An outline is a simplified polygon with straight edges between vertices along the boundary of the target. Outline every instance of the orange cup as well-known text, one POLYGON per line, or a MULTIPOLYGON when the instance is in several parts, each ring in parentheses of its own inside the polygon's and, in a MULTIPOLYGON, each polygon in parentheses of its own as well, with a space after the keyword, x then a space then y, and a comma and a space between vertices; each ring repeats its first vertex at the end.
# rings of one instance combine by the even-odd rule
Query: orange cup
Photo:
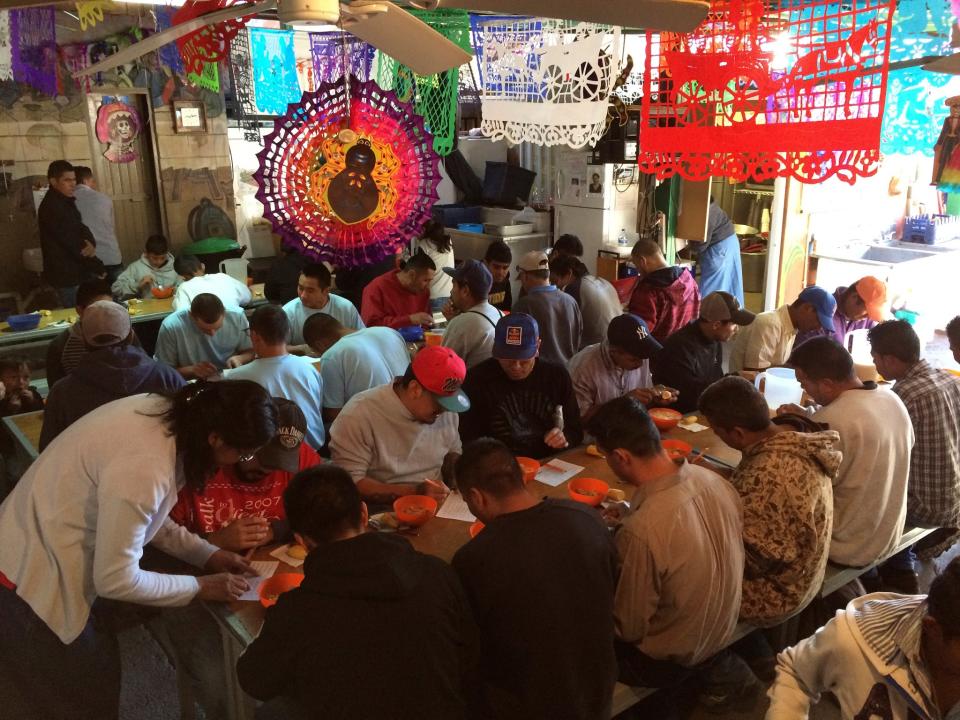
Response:
POLYGON ((276 603, 279 595, 300 586, 304 579, 304 575, 299 573, 282 573, 273 576, 265 580, 260 586, 258 592, 260 599, 260 603, 265 607, 270 607, 276 603))
POLYGON ((426 331, 424 334, 425 342, 427 346, 437 346, 441 345, 443 338, 443 333, 432 331, 426 331))

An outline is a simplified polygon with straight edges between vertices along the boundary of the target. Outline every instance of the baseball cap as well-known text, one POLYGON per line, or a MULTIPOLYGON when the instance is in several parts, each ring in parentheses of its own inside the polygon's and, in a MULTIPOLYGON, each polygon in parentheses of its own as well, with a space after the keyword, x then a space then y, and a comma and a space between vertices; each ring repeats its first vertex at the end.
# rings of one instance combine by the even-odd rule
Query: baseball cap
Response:
POLYGON ((264 446, 257 451, 256 457, 263 466, 282 470, 294 474, 300 470, 300 447, 304 439, 307 428, 307 422, 303 413, 295 403, 289 400, 281 398, 274 398, 277 411, 277 427, 274 437, 264 446))
POLYGON ((610 344, 624 351, 637 358, 648 359, 661 349, 662 345, 650 335, 648 327, 642 318, 632 314, 623 314, 612 319, 607 330, 607 339, 610 344))
POLYGON ((809 303, 815 308, 822 327, 830 333, 834 330, 833 320, 836 309, 836 300, 832 295, 822 288, 818 286, 811 286, 804 289, 798 296, 798 301, 809 303))
POLYGON ((547 253, 543 251, 530 251, 523 255, 517 265, 518 271, 526 271, 549 270, 549 259, 547 253))
POLYGON ((414 356, 412 363, 412 372, 419 384, 434 396, 439 404, 446 410, 458 413, 467 411, 470 407, 470 401, 461 389, 466 373, 466 366, 463 360, 450 348, 439 346, 426 346, 414 356))
POLYGON ((855 282, 855 291, 864 302, 868 318, 874 321, 879 322, 886 320, 888 316, 887 303, 887 288, 884 282, 873 276, 866 276, 855 282))
POLYGON ((117 344, 123 341, 131 334, 131 323, 128 309, 110 300, 102 300, 93 303, 85 308, 81 323, 81 331, 85 344, 92 347, 104 347, 117 344))
POLYGON ((755 314, 742 308, 737 298, 726 292, 716 291, 709 294, 702 299, 700 309, 700 318, 709 322, 732 322, 738 325, 750 325, 755 318, 755 314))
POLYGON ((535 356, 538 348, 539 328, 536 320, 528 314, 515 312, 500 319, 496 326, 492 354, 496 359, 513 360, 529 360, 535 356))
POLYGON ((493 280, 492 275, 484 263, 474 259, 467 259, 456 268, 444 267, 443 272, 454 280, 467 286, 474 297, 486 297, 491 289, 493 280))

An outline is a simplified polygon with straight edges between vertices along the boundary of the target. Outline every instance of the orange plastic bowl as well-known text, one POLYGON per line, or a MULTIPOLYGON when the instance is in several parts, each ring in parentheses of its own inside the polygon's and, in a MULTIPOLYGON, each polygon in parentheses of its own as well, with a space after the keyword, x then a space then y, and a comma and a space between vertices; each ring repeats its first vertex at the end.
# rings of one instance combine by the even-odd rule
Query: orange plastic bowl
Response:
POLYGON ((417 527, 425 523, 436 514, 438 507, 437 501, 431 497, 424 495, 411 495, 398 498, 394 503, 393 508, 401 524, 413 527, 417 527))
POLYGON ((568 483, 568 493, 573 500, 593 506, 599 506, 604 500, 609 490, 609 485, 605 482, 601 480, 593 478, 575 478, 568 483))
POLYGON ((683 416, 679 411, 666 408, 651 408, 648 412, 656 427, 662 431, 673 429, 678 425, 683 416))
POLYGON ((151 288, 151 292, 154 298, 159 299, 165 299, 171 297, 174 291, 174 287, 170 286, 161 288, 155 287, 151 288))
POLYGON ((691 445, 683 441, 672 439, 665 439, 661 441, 662 446, 668 453, 671 459, 678 462, 686 458, 691 454, 693 449, 691 445))
POLYGON ((531 458, 521 456, 517 456, 516 459, 522 470, 524 483, 529 483, 534 479, 540 468, 540 462, 531 458))
POLYGON ((261 604, 265 607, 271 607, 276 603, 279 596, 284 593, 300 586, 304 579, 304 575, 300 573, 282 573, 273 576, 265 580, 260 586, 258 591, 261 604))
POLYGON ((483 530, 485 526, 482 521, 477 520, 470 525, 469 530, 470 537, 474 538, 483 530))

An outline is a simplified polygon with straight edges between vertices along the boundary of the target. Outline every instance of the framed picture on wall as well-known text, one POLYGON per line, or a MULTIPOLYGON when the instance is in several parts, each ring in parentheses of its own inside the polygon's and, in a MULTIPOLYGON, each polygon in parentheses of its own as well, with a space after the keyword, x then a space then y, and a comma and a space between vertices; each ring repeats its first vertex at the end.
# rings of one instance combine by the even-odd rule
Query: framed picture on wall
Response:
POLYGON ((174 132, 179 133, 207 133, 207 128, 204 104, 200 101, 184 100, 174 100, 172 104, 174 117, 174 132))

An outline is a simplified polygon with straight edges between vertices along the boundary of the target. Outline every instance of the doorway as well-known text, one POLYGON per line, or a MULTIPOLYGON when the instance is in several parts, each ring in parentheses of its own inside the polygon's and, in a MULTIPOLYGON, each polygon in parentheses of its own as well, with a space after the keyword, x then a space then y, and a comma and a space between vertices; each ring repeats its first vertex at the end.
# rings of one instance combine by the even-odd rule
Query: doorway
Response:
POLYGON ((153 119, 147 95, 125 90, 114 94, 88 94, 87 99, 87 114, 93 162, 92 169, 100 191, 112 198, 116 233, 125 266, 134 261, 142 254, 145 241, 150 235, 163 233, 154 150, 153 119))

